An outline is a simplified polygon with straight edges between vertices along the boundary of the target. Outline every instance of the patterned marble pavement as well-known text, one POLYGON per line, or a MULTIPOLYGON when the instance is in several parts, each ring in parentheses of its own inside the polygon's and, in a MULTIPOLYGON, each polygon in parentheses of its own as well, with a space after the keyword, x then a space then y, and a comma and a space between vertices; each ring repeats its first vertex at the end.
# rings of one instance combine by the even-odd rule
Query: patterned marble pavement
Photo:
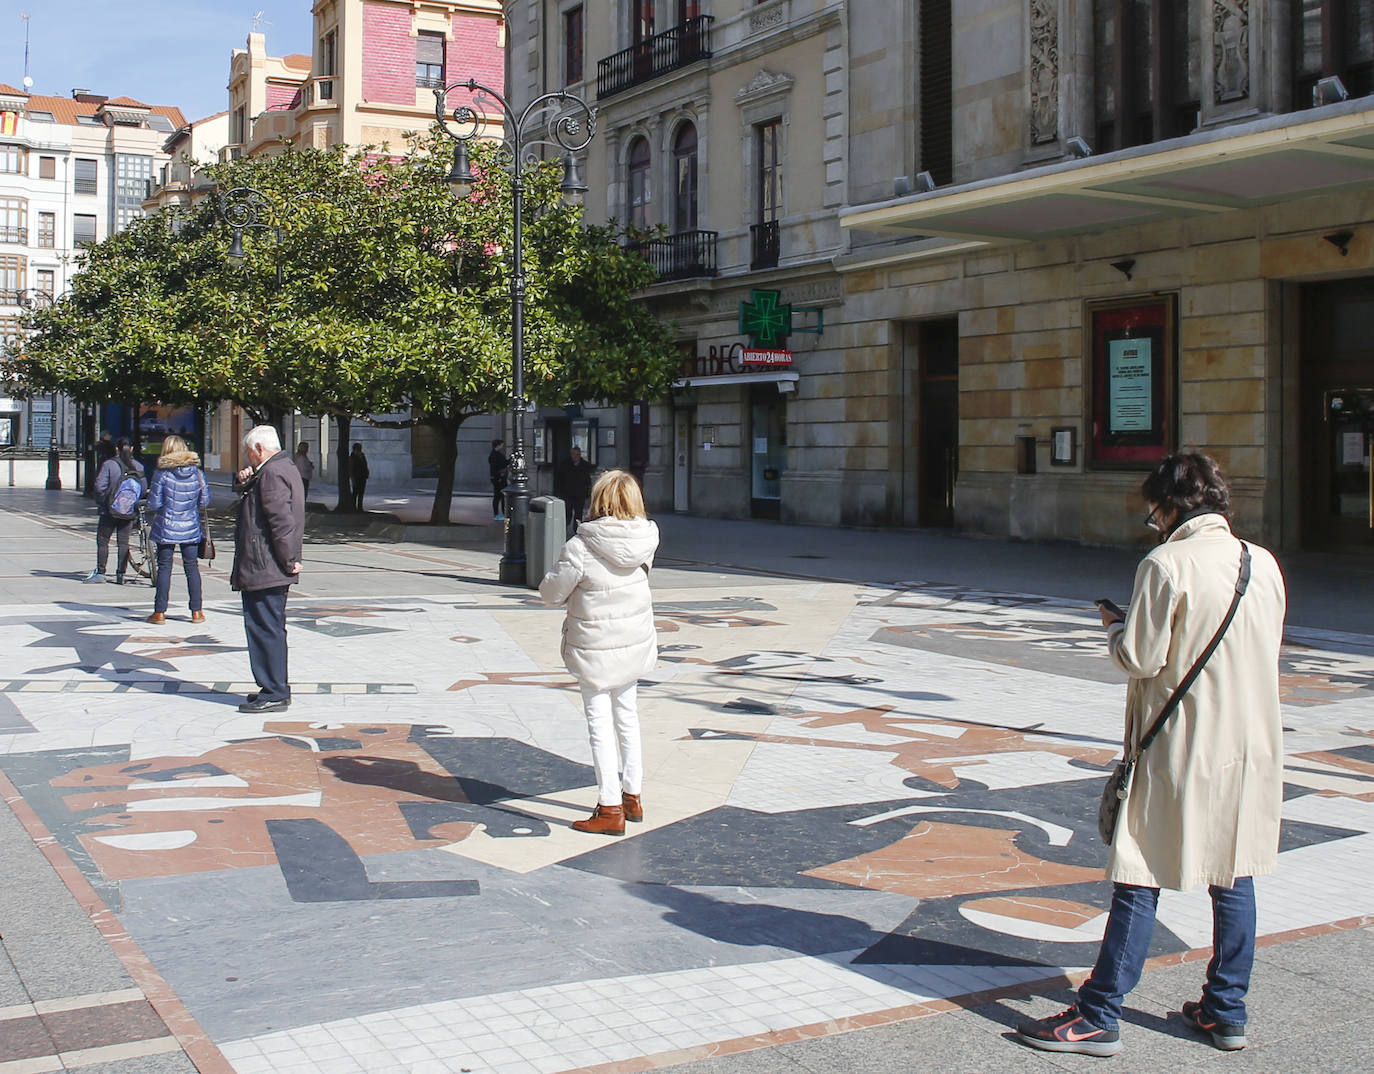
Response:
MULTIPOLYGON (((1072 974, 1093 960, 1108 896, 1094 822, 1097 788, 1117 749, 1124 687, 1108 665, 1093 611, 1049 598, 928 584, 855 585, 662 571, 655 580, 662 663, 641 689, 646 757, 646 821, 615 841, 567 829, 596 800, 576 691, 556 658, 561 617, 527 594, 496 588, 448 596, 291 600, 292 710, 268 722, 236 713, 247 669, 235 603, 210 604, 209 623, 148 627, 139 608, 67 601, 0 614, 0 787, 21 797, 32 835, 49 834, 237 1074, 426 1074, 456 1071, 635 1070, 941 1011, 961 996, 1072 974)), ((1293 630, 1283 656, 1288 787, 1280 873, 1257 883, 1265 937, 1370 923, 1374 897, 1374 641, 1367 637, 1293 630)), ((1167 960, 1210 942, 1206 891, 1164 894, 1152 955, 1167 960)))

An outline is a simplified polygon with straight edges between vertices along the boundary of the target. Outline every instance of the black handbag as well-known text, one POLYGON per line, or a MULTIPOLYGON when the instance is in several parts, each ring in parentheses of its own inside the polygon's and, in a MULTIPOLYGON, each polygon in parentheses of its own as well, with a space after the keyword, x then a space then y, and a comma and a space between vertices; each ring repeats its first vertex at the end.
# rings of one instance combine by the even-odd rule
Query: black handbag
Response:
POLYGON ((1251 568, 1251 556, 1247 545, 1242 540, 1240 568, 1232 601, 1223 621, 1207 646, 1184 678, 1174 690, 1152 725, 1133 750, 1116 764, 1103 789, 1098 811, 1098 831, 1104 843, 1108 846, 1112 844, 1123 804, 1128 797, 1136 765, 1143 752, 1151 745, 1188 691, 1217 647, 1233 619, 1239 602, 1249 584, 1251 568))

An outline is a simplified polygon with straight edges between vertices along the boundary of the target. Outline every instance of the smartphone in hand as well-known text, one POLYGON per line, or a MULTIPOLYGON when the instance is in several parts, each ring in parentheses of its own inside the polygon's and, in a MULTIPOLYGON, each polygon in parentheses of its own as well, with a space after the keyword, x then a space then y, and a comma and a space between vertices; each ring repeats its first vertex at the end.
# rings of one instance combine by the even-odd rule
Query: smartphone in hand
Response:
POLYGON ((1097 598, 1094 602, 1098 607, 1104 609, 1110 614, 1120 620, 1124 621, 1126 617, 1126 612, 1122 608, 1109 598, 1097 598))

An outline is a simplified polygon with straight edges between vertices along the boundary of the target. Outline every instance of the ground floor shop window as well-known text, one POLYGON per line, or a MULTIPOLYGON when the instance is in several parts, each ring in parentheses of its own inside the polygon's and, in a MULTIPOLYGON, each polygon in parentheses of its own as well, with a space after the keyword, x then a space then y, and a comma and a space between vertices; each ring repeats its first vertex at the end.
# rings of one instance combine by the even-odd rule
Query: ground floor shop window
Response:
POLYGON ((1176 365, 1175 296, 1088 303, 1086 319, 1089 335, 1090 462, 1098 468, 1134 468, 1146 466, 1174 448, 1176 440, 1175 391, 1176 365))

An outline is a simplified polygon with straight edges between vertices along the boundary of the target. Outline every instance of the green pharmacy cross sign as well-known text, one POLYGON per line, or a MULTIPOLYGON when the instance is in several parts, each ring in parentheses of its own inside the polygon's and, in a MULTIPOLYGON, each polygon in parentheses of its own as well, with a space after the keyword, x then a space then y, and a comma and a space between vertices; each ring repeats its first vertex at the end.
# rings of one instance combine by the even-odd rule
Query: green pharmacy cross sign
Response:
POLYGON ((739 329, 741 334, 749 336, 756 348, 784 348, 788 335, 795 331, 817 334, 823 333, 823 311, 819 308, 808 307, 795 309, 791 304, 782 302, 780 291, 754 289, 751 294, 751 299, 740 302, 739 329), (794 313, 812 314, 816 318, 814 327, 794 327, 792 322, 794 313))

